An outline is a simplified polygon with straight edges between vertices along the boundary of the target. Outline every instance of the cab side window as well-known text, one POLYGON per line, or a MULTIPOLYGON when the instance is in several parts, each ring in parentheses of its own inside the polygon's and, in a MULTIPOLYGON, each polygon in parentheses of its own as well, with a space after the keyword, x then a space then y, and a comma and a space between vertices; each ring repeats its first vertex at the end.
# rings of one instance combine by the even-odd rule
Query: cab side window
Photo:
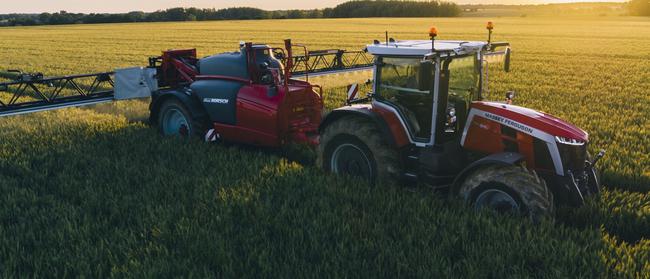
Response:
POLYGON ((409 131, 415 138, 419 138, 423 141, 429 140, 431 135, 431 123, 433 107, 432 100, 432 90, 424 91, 419 90, 418 82, 421 58, 392 58, 384 57, 381 61, 377 86, 378 95, 379 99, 397 109, 407 124, 409 131))

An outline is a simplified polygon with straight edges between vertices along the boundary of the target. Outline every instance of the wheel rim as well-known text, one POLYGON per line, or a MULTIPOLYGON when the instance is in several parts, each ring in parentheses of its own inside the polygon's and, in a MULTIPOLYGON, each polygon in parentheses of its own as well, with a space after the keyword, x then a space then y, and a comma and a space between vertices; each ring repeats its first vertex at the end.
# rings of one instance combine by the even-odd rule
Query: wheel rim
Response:
POLYGON ((501 190, 495 189, 489 189, 482 192, 477 198, 475 202, 475 208, 478 209, 489 208, 501 213, 514 212, 519 212, 520 206, 512 196, 505 192, 501 190))
POLYGON ((372 167, 370 161, 364 152, 357 146, 348 143, 340 145, 333 152, 331 160, 331 170, 333 173, 366 178, 369 179, 372 177, 372 167))
POLYGON ((183 113, 177 109, 173 108, 166 111, 163 116, 162 121, 162 126, 163 134, 167 136, 175 135, 182 136, 188 136, 190 133, 189 123, 187 119, 183 113))

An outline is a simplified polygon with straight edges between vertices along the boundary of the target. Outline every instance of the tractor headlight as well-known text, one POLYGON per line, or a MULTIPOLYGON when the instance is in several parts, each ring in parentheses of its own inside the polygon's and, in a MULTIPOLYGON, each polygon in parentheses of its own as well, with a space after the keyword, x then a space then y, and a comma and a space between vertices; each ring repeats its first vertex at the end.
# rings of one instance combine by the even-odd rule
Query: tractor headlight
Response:
POLYGON ((562 144, 578 146, 584 145, 586 143, 583 141, 564 137, 556 136, 555 138, 557 142, 561 143, 562 144))
POLYGON ((562 163, 564 170, 571 170, 575 173, 578 171, 582 171, 585 167, 585 163, 587 159, 587 146, 586 142, 574 139, 563 137, 556 137, 557 144, 558 150, 562 163))

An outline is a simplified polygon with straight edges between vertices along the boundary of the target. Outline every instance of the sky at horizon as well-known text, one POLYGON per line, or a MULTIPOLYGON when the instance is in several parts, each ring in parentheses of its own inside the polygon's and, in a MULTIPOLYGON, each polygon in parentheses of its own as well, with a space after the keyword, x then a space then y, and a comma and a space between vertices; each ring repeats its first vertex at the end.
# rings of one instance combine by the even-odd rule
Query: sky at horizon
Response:
MULTIPOLYGON (((132 0, 113 0, 109 1, 89 0, 25 0, 21 1, 9 0, 4 0, 8 2, 0 6, 0 14, 17 13, 28 13, 57 12, 63 10, 70 12, 95 13, 119 13, 133 11, 143 11, 148 12, 175 7, 219 8, 238 7, 255 7, 267 10, 310 9, 332 7, 348 0, 303 0, 299 1, 293 0, 277 0, 273 1, 263 0, 153 0, 142 1, 132 0)), ((459 4, 534 4, 580 2, 625 2, 628 0, 598 0, 586 1, 564 0, 450 0, 459 4)))

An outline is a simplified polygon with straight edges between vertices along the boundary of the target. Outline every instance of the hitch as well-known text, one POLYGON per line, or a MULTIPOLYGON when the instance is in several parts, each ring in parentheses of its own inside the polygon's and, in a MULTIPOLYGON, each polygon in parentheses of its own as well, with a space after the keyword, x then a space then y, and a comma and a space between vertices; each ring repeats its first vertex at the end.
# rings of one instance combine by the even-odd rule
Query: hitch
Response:
POLYGON ((606 151, 603 149, 601 149, 597 155, 590 161, 586 161, 586 165, 585 170, 589 171, 590 169, 594 168, 598 161, 605 155, 606 151))
POLYGON ((606 151, 603 149, 601 149, 598 154, 594 157, 591 163, 592 168, 594 166, 595 166, 598 161, 605 155, 606 151))

